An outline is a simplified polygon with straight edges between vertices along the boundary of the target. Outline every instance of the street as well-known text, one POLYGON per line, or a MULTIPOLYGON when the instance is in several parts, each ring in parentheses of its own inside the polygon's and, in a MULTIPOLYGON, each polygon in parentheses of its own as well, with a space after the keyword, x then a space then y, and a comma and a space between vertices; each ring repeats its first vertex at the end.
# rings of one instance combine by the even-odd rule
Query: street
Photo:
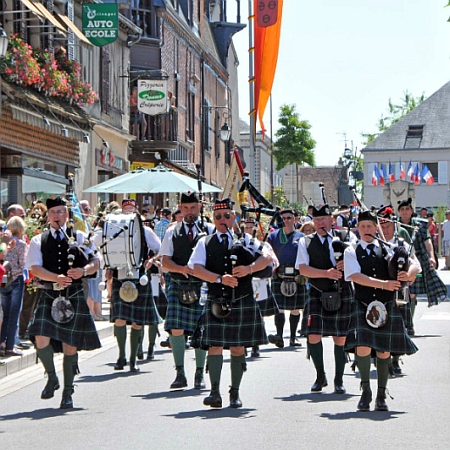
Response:
MULTIPOLYGON (((192 389, 195 367, 193 350, 187 350, 186 370, 189 386, 185 391, 170 391, 169 386, 175 377, 171 352, 158 346, 155 361, 138 363, 142 371, 136 374, 112 370, 118 354, 114 338, 110 336, 102 341, 103 346, 99 351, 80 353, 80 375, 75 379, 74 410, 59 410, 62 388, 49 400, 40 400, 40 394, 46 382, 41 364, 30 367, 0 380, 0 442, 2 448, 26 449, 134 448, 185 449, 208 449, 214 446, 220 449, 271 449, 293 447, 317 449, 367 449, 387 447, 398 449, 449 449, 450 429, 447 423, 450 400, 450 302, 429 309, 424 298, 417 307, 415 319, 417 354, 403 358, 403 375, 389 380, 388 389, 393 399, 387 398, 390 412, 380 412, 367 412, 358 412, 356 408, 360 396, 358 376, 351 371, 350 364, 346 366, 344 381, 347 392, 344 396, 332 393, 334 367, 332 339, 324 339, 324 356, 329 385, 321 394, 310 394, 310 388, 315 379, 313 364, 306 359, 305 339, 300 339, 304 347, 278 349, 271 345, 263 347, 260 358, 247 358, 248 370, 244 375, 240 393, 244 406, 240 409, 228 408, 228 387, 230 383, 229 353, 225 352, 221 389, 224 405, 223 409, 212 409, 203 405, 202 400, 209 392, 209 380, 206 376, 207 389, 200 391, 192 389)), ((376 370, 372 369, 371 391, 376 392, 376 370)), ((274 332, 273 318, 266 318, 268 334, 274 332)), ((447 285, 450 280, 450 272, 440 272, 447 285)), ((285 328, 285 344, 288 344, 288 330, 285 328)), ((62 382, 61 362, 58 376, 62 382)), ((167 336, 163 331, 158 343, 167 336)))

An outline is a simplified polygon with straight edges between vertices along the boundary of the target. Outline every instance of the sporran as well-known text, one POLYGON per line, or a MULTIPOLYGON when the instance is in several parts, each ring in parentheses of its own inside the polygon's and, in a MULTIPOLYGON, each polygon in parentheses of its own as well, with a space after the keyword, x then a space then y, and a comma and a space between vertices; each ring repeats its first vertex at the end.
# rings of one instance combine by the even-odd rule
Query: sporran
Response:
POLYGON ((53 300, 51 310, 51 315, 54 321, 61 324, 65 324, 69 322, 74 318, 75 312, 73 307, 71 303, 64 296, 63 298, 61 295, 53 300))
POLYGON ((283 295, 287 297, 293 297, 297 292, 297 284, 295 280, 296 279, 292 279, 284 278, 280 285, 280 290, 283 295))
POLYGON ((387 323, 388 319, 388 314, 385 306, 381 301, 375 300, 370 303, 367 307, 365 318, 366 317, 367 324, 373 328, 381 328, 387 323))
POLYGON ((320 299, 322 304, 322 307, 327 311, 333 312, 338 310, 341 306, 341 297, 340 292, 322 292, 321 295, 320 299))

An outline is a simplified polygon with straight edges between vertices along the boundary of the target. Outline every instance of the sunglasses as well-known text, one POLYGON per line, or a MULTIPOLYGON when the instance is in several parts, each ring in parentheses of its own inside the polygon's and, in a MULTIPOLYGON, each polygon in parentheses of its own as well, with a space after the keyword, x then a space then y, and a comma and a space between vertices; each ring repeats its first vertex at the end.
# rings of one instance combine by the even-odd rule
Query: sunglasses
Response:
POLYGON ((231 213, 223 213, 225 214, 218 213, 220 214, 215 214, 215 216, 214 216, 216 220, 221 220, 223 216, 226 219, 230 219, 231 217, 231 213))
POLYGON ((290 217, 286 217, 282 216, 283 220, 292 220, 295 218, 291 216, 290 217))

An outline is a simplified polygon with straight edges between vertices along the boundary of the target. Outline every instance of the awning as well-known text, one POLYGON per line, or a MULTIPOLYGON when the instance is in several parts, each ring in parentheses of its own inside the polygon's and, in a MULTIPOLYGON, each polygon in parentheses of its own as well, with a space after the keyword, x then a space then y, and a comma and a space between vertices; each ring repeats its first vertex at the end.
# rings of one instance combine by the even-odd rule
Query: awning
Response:
POLYGON ((40 12, 39 15, 44 17, 45 18, 50 22, 57 28, 59 32, 65 35, 67 34, 67 32, 58 21, 48 10, 43 4, 39 3, 31 3, 31 1, 27 0, 21 0, 25 5, 31 9, 29 6, 30 3, 32 5, 40 12))
POLYGON ((44 18, 44 16, 42 12, 29 0, 21 0, 24 5, 31 11, 36 15, 42 18, 44 18))
POLYGON ((70 30, 82 41, 87 44, 92 46, 93 45, 85 36, 81 31, 66 15, 57 13, 57 15, 61 21, 65 23, 70 30))

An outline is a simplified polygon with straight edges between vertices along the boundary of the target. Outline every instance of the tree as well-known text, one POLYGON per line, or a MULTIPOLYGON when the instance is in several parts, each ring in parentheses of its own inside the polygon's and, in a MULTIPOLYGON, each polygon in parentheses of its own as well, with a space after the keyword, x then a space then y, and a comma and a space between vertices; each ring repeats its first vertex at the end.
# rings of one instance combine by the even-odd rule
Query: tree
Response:
POLYGON ((311 136, 310 130, 311 126, 307 121, 300 120, 299 115, 295 110, 295 105, 282 105, 280 108, 280 113, 278 121, 281 126, 276 133, 275 149, 273 150, 273 154, 276 164, 276 169, 279 170, 290 164, 303 165, 305 162, 311 166, 315 166, 315 157, 313 149, 315 148, 316 142, 311 136))
POLYGON ((407 91, 404 94, 404 98, 396 105, 392 103, 391 99, 389 99, 389 115, 385 117, 382 115, 378 122, 378 133, 371 134, 369 133, 361 133, 362 137, 367 138, 363 145, 367 145, 377 138, 380 134, 390 128, 395 123, 402 119, 407 114, 412 110, 426 99, 424 92, 420 97, 415 97, 407 91))

